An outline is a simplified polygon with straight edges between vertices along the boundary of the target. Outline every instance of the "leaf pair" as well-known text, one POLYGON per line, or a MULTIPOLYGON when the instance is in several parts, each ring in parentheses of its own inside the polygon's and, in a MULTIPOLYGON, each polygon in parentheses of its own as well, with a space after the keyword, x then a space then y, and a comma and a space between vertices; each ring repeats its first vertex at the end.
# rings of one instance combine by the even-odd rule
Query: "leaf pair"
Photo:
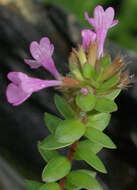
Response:
POLYGON ((75 170, 77 171, 72 171, 67 177, 66 186, 64 187, 68 190, 75 190, 84 189, 82 188, 89 190, 101 190, 101 188, 99 184, 96 180, 95 177, 95 173, 87 170, 75 170))
POLYGON ((94 109, 99 112, 102 112, 109 113, 117 110, 117 106, 114 101, 109 99, 105 97, 100 97, 96 98, 95 95, 91 94, 84 95, 82 94, 78 94, 76 98, 76 105, 77 103, 78 107, 80 107, 82 111, 87 112, 92 111, 94 109))

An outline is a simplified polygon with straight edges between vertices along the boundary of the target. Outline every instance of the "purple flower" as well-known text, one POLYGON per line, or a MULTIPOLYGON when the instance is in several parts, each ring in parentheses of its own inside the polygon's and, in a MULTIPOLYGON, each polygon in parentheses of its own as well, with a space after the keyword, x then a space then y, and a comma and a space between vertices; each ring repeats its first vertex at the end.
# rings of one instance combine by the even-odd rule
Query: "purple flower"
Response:
POLYGON ((32 93, 40 90, 44 88, 45 88, 53 86, 59 86, 63 83, 61 81, 55 80, 42 80, 37 78, 33 78, 28 76, 25 74, 21 72, 11 72, 8 74, 8 78, 11 82, 8 86, 6 91, 6 95, 9 103, 14 104, 12 105, 16 106, 24 102, 27 98, 31 96, 32 93))
POLYGON ((103 54, 103 48, 105 39, 109 28, 113 27, 114 26, 118 23, 118 20, 113 20, 114 18, 114 9, 111 7, 108 8, 104 11, 103 7, 99 5, 99 6, 96 7, 94 11, 94 18, 89 18, 87 11, 85 14, 86 21, 87 19, 89 23, 93 26, 96 33, 96 40, 98 44, 98 57, 102 56, 103 54))
POLYGON ((88 29, 85 29, 84 31, 83 29, 81 33, 83 41, 83 46, 86 51, 86 47, 87 49, 92 41, 92 43, 95 41, 96 37, 96 33, 88 29))
POLYGON ((31 59, 24 59, 25 62, 33 69, 35 69, 41 66, 42 66, 52 74, 56 79, 60 79, 60 75, 55 66, 54 62, 52 58, 52 53, 53 55, 54 48, 53 44, 51 44, 49 39, 47 37, 43 37, 42 39, 41 37, 40 43, 38 43, 35 41, 31 42, 30 47, 30 52, 32 56, 34 59, 35 60, 31 59))

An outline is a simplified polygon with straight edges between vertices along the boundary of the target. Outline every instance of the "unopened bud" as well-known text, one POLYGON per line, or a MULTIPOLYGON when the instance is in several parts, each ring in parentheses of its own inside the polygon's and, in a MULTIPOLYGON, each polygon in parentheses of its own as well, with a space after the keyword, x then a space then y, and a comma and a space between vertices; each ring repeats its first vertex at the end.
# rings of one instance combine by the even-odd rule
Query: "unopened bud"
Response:
POLYGON ((122 59, 120 58, 116 58, 108 67, 104 73, 102 77, 102 80, 105 80, 115 75, 119 72, 123 70, 125 68, 126 64, 124 64, 122 59))
POLYGON ((80 80, 83 80, 82 74, 81 74, 79 66, 80 67, 79 63, 80 64, 78 59, 76 53, 75 54, 73 49, 73 53, 72 51, 69 58, 69 66, 70 70, 75 77, 80 80))
POLYGON ((79 59, 81 66, 85 64, 87 61, 86 55, 82 46, 79 46, 78 49, 77 55, 79 59))
POLYGON ((91 42, 87 50, 88 56, 87 54, 88 59, 87 57, 88 60, 88 63, 92 65, 94 67, 96 62, 97 52, 98 46, 96 42, 92 43, 91 42))

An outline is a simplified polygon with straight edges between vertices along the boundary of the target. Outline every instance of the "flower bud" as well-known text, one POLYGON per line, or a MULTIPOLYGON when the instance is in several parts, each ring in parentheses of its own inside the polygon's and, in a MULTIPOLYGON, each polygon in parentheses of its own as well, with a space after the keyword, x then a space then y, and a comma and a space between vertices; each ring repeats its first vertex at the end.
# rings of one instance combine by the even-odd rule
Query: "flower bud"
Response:
POLYGON ((104 73, 102 77, 102 80, 105 80, 115 75, 119 72, 123 70, 125 68, 126 64, 124 64, 123 60, 120 58, 116 58, 108 67, 104 73))
POLYGON ((81 66, 83 66, 87 61, 86 55, 82 46, 79 46, 78 49, 77 55, 79 59, 81 66))
POLYGON ((87 50, 88 56, 87 54, 88 59, 87 57, 88 60, 88 63, 92 65, 94 67, 95 66, 97 54, 98 46, 96 42, 92 43, 91 42, 87 50))

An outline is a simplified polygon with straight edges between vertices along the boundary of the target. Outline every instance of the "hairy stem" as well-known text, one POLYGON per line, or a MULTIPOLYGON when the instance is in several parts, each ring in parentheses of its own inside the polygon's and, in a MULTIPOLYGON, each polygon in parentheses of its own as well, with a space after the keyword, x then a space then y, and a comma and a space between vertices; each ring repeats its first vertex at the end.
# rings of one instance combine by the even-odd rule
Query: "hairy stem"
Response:
MULTIPOLYGON (((78 144, 78 141, 76 141, 71 145, 69 153, 67 157, 70 162, 72 162, 74 155, 75 152, 78 144)), ((60 185, 61 190, 64 190, 64 186, 66 181, 66 177, 65 177, 61 179, 59 183, 60 185)))

